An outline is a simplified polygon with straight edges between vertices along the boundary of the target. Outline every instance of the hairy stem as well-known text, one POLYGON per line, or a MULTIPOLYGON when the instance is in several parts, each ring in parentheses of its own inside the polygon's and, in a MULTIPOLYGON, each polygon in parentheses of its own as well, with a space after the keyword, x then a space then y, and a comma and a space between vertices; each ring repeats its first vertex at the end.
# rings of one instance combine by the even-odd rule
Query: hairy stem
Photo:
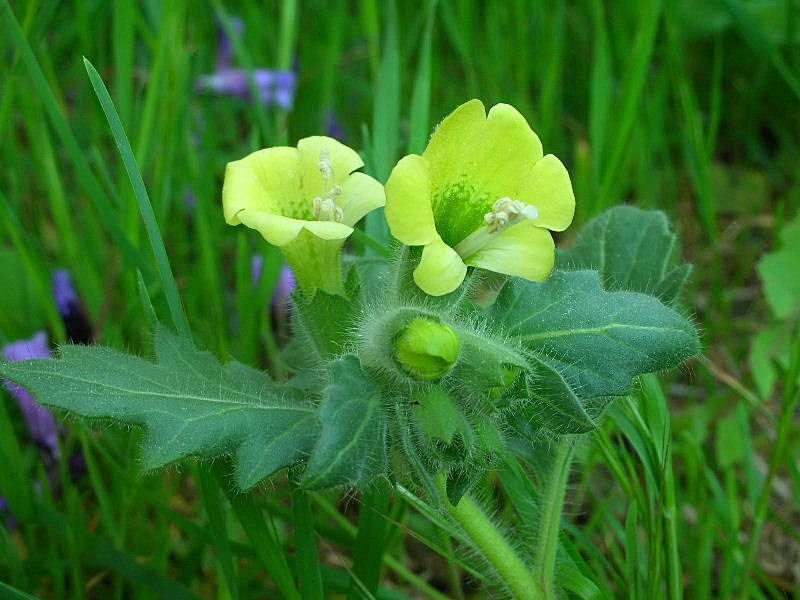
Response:
POLYGON ((558 546, 558 539, 561 528, 561 520, 566 489, 573 454, 574 442, 570 436, 564 436, 557 442, 550 467, 545 476, 540 503, 540 518, 534 556, 536 565, 535 573, 538 584, 545 598, 556 598, 554 583, 555 568, 558 546))
POLYGON ((482 554, 494 568, 517 600, 541 600, 546 598, 540 586, 534 578, 532 573, 511 547, 505 537, 501 534, 478 504, 468 495, 464 495, 456 506, 452 505, 447 499, 445 478, 444 474, 440 474, 437 482, 439 486, 443 506, 460 525, 482 554))

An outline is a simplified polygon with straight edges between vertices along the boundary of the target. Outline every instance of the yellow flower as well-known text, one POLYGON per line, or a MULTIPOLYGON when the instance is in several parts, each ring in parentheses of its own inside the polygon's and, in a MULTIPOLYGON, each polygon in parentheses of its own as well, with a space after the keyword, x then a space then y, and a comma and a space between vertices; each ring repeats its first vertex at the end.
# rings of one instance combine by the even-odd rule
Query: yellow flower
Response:
POLYGON ((301 139, 296 147, 272 147, 257 151, 240 160, 231 162, 227 166, 223 188, 223 206, 226 222, 231 225, 243 224, 258 231, 270 243, 281 248, 304 293, 311 295, 318 289, 334 294, 344 294, 341 267, 341 250, 345 240, 353 231, 353 226, 368 212, 385 204, 384 188, 379 182, 363 173, 353 171, 363 166, 363 161, 354 150, 329 137, 315 136, 301 139))
POLYGON ((494 105, 487 117, 482 101, 472 100, 460 106, 438 126, 423 154, 405 156, 394 168, 386 185, 386 215, 392 234, 405 245, 424 246, 420 262, 414 272, 415 283, 429 295, 443 295, 456 289, 464 279, 468 265, 536 281, 546 280, 554 265, 554 244, 549 230, 562 231, 572 222, 575 203, 569 175, 561 162, 553 155, 543 156, 541 143, 517 109, 505 104, 494 105))

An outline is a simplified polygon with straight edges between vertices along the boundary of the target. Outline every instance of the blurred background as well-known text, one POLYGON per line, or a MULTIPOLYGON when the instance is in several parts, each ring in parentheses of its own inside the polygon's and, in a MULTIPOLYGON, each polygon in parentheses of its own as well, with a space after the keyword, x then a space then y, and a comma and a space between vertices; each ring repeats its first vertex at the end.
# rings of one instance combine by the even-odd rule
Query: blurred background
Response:
MULTIPOLYGON (((168 315, 133 189, 84 66, 83 56, 96 67, 112 96, 150 196, 198 346, 280 374, 278 351, 288 327, 281 256, 252 231, 224 225, 220 197, 225 164, 260 148, 319 134, 334 136, 362 153, 369 173, 384 182, 397 158, 423 149, 434 124, 470 98, 513 104, 525 115, 548 152, 558 155, 571 173, 577 201, 576 223, 558 241, 567 247, 576 230, 604 209, 622 202, 667 213, 695 270, 683 300, 703 333, 705 354, 664 383, 672 417, 670 443, 686 598, 734 597, 743 568, 753 578, 740 597, 789 598, 800 586, 797 423, 794 417, 800 361, 800 221, 800 3, 795 0, 494 1, 180 0, 0 1, 0 348, 47 333, 42 353, 62 342, 98 343, 147 354, 151 341, 142 286, 150 291, 158 315, 168 315)), ((178 589, 207 597, 258 597, 268 585, 234 526, 232 551, 243 582, 237 594, 221 583, 191 471, 137 474, 138 431, 100 430, 73 418, 57 426, 57 442, 37 434, 43 426, 11 389, 0 391, 0 580, 41 597, 168 597, 178 589)), ((658 514, 665 490, 641 445, 623 409, 586 443, 573 474, 564 552, 576 566, 575 597, 661 597, 665 565, 658 514)), ((488 596, 454 563, 445 543, 435 551, 417 541, 426 526, 403 512, 390 552, 412 578, 387 571, 378 597, 415 598, 488 596)), ((336 507, 336 494, 318 499, 339 516, 315 507, 324 558, 333 579, 344 576, 357 501, 336 507)), ((282 535, 286 491, 279 485, 257 496, 282 535)))

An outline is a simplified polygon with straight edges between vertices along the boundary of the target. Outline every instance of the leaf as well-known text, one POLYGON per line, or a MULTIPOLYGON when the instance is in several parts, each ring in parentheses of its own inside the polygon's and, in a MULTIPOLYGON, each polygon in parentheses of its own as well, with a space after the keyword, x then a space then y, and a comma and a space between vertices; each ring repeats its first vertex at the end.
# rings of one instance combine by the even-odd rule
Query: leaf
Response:
POLYGON ((310 341, 321 360, 327 360, 341 354, 354 328, 354 319, 359 312, 358 299, 361 292, 359 274, 356 269, 351 269, 347 276, 346 286, 347 296, 331 294, 320 289, 309 299, 299 289, 292 293, 293 305, 295 309, 294 321, 296 331, 301 332, 310 341))
POLYGON ((458 505, 461 498, 483 474, 474 469, 469 473, 462 469, 457 468, 453 468, 448 472, 447 476, 445 489, 448 501, 454 506, 458 505))
POLYGON ((610 209, 588 223, 581 232, 571 249, 557 252, 557 268, 563 270, 593 269, 599 271, 605 289, 609 291, 624 290, 640 292, 656 296, 664 303, 671 304, 678 296, 691 271, 691 265, 683 264, 670 269, 676 244, 676 235, 670 231, 667 217, 661 211, 645 211, 634 207, 622 205, 610 209))
POLYGON ((587 431, 595 426, 595 418, 611 397, 630 393, 633 378, 642 374, 670 368, 699 353, 700 346, 696 331, 689 321, 654 297, 634 292, 607 292, 601 286, 597 271, 555 271, 546 282, 538 283, 515 279, 505 285, 496 302, 488 311, 491 320, 502 325, 508 337, 521 343, 531 354, 535 369, 528 377, 528 392, 534 401, 530 418, 540 418, 540 425, 555 431, 570 432, 587 431))
POLYGON ((767 302, 776 319, 787 319, 796 313, 800 312, 800 215, 791 223, 786 225, 780 233, 781 249, 765 255, 759 263, 757 268, 764 285, 764 290, 767 302))
MULTIPOLYGON (((751 373, 759 395, 763 399, 767 399, 774 393, 776 383, 781 374, 788 370, 790 363, 790 358, 794 329, 785 323, 777 323, 771 327, 758 332, 752 339, 748 360, 751 373)), ((800 383, 800 375, 797 382, 800 383)))
POLYGON ((106 347, 62 346, 59 360, 37 360, 0 365, 0 374, 28 388, 41 403, 69 410, 86 417, 108 418, 148 428, 142 459, 145 469, 157 468, 189 456, 210 457, 233 453, 236 457, 235 481, 244 491, 280 469, 297 463, 309 453, 318 433, 315 409, 298 390, 276 384, 265 374, 237 362, 222 365, 210 353, 197 350, 187 341, 177 337, 162 328, 156 334, 156 364, 106 347))
POLYGON ((386 469, 386 436, 387 418, 381 391, 368 373, 364 371, 355 356, 347 356, 330 364, 331 383, 326 390, 320 413, 322 428, 317 444, 309 460, 303 487, 316 489, 346 484, 365 484, 386 469))

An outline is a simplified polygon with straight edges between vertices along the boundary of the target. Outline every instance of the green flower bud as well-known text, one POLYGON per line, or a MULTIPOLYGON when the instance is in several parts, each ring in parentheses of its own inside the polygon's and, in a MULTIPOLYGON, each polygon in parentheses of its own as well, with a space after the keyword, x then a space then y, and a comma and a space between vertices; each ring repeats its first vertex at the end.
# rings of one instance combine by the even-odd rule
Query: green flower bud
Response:
POLYGON ((409 323, 396 340, 395 345, 395 357, 405 372, 416 379, 425 381, 437 379, 448 373, 458 359, 460 352, 460 343, 458 335, 451 327, 445 324, 429 320, 418 318, 409 323))

